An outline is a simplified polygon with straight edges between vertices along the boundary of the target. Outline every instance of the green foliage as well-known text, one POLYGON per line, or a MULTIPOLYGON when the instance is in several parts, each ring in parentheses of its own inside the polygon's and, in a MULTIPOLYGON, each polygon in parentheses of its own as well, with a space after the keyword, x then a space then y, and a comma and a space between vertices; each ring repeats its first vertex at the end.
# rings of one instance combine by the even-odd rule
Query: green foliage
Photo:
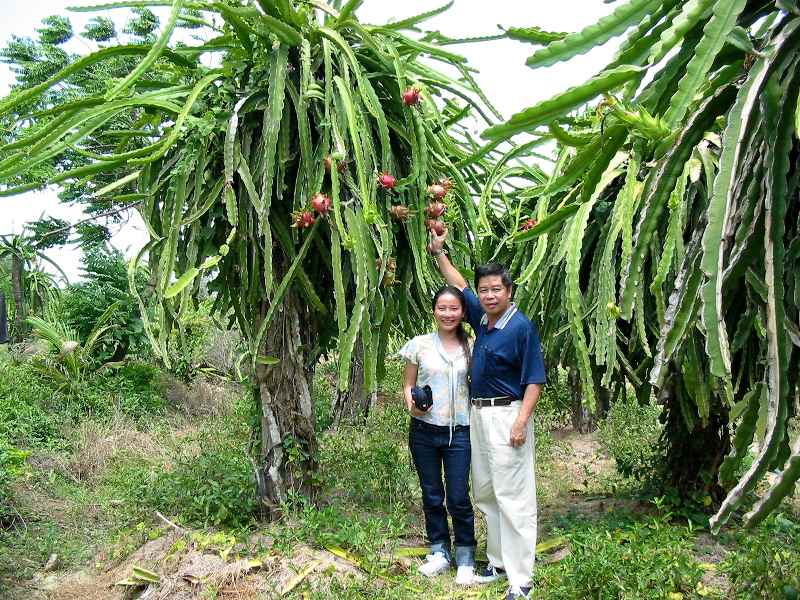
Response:
POLYGON ((66 42, 72 37, 73 33, 72 27, 68 18, 58 15, 51 15, 42 20, 43 27, 36 30, 39 34, 40 43, 45 44, 59 45, 66 42))
POLYGON ((590 524, 567 521, 553 532, 553 536, 564 536, 568 539, 571 552, 565 559, 553 565, 539 565, 534 573, 534 588, 546 590, 546 597, 555 600, 571 600, 575 598, 588 598, 628 600, 663 600, 669 593, 686 594, 680 597, 693 597, 703 573, 692 552, 693 536, 690 529, 671 526, 666 518, 658 517, 638 521, 620 513, 608 516, 599 522, 590 524))
POLYGON ((153 33, 159 26, 160 20, 152 11, 147 8, 136 7, 131 10, 135 16, 128 20, 122 32, 145 38, 153 33))
POLYGON ((652 403, 640 405, 635 396, 626 394, 624 398, 612 405, 607 416, 599 425, 599 437, 605 449, 615 460, 617 468, 622 475, 646 482, 652 478, 661 455, 659 449, 659 440, 662 430, 659 418, 662 411, 661 407, 652 403))
POLYGON ((790 600, 796 599, 800 593, 800 549, 796 543, 800 534, 800 523, 787 518, 785 514, 777 513, 755 530, 735 535, 739 550, 730 554, 721 566, 730 579, 731 587, 730 597, 739 599, 762 598, 790 600))
POLYGON ((175 515, 180 522, 194 526, 242 527, 251 524, 258 515, 258 509, 252 467, 246 455, 250 431, 241 414, 237 413, 176 441, 166 464, 150 463, 139 460, 127 460, 113 468, 107 476, 106 483, 124 497, 134 512, 143 516, 154 509, 168 515, 175 515))
POLYGON ((116 412, 142 422, 164 412, 166 405, 160 382, 161 372, 157 367, 142 362, 127 362, 120 367, 98 373, 88 381, 81 394, 73 394, 69 401, 70 412, 76 420, 88 415, 103 418, 111 417, 116 412))
POLYGON ((16 514, 12 508, 12 502, 11 485, 14 479, 23 473, 25 469, 26 459, 28 452, 22 450, 10 444, 4 436, 0 433, 0 528, 16 514))
POLYGON ((408 414, 401 401, 394 400, 384 406, 372 411, 364 425, 356 426, 341 426, 336 431, 323 434, 320 443, 320 476, 322 485, 329 490, 330 495, 367 507, 391 506, 398 502, 408 501, 418 491, 418 483, 407 446, 408 414))
POLYGON ((0 438, 26 448, 39 448, 54 449, 63 447, 64 441, 59 429, 60 421, 56 412, 64 398, 55 391, 42 375, 31 366, 26 364, 18 365, 0 356, 0 438))
POLYGON ((172 357, 170 362, 169 371, 185 381, 189 381, 199 374, 199 369, 203 367, 208 342, 214 328, 214 324, 210 314, 211 302, 207 300, 201 303, 196 309, 191 307, 186 309, 180 319, 179 327, 171 333, 168 343, 168 348, 172 357))
POLYGON ((317 364, 314 375, 312 386, 312 399, 316 421, 315 426, 315 430, 318 435, 328 429, 333 423, 333 408, 336 395, 336 376, 338 368, 334 360, 327 360, 317 364))
POLYGON ((98 42, 104 42, 108 41, 116 35, 114 22, 110 18, 99 16, 95 16, 89 20, 82 34, 82 37, 98 42))
MULTIPOLYGON (((81 342, 87 341, 98 320, 113 304, 117 307, 107 322, 110 328, 94 347, 93 356, 100 362, 123 359, 128 354, 134 355, 144 352, 148 347, 138 302, 128 286, 128 264, 120 250, 99 246, 86 246, 82 260, 83 281, 68 287, 64 294, 62 306, 65 323, 76 331, 81 342)), ((138 294, 144 294, 147 278, 145 271, 141 269, 136 272, 135 284, 138 294)))
POLYGON ((333 503, 325 506, 316 506, 303 497, 294 498, 285 508, 287 521, 280 531, 275 541, 275 547, 288 552, 295 543, 300 542, 325 547, 343 548, 359 557, 363 569, 369 574, 376 574, 388 566, 383 551, 396 539, 409 533, 409 515, 406 507, 402 504, 396 504, 385 508, 387 514, 377 515, 367 512, 363 506, 353 504, 340 498, 333 499, 333 503))
MULTIPOLYGON (((555 136, 559 144, 554 170, 495 215, 496 229, 486 227, 485 235, 496 237, 496 258, 510 265, 518 284, 515 296, 522 310, 540 318, 542 339, 554 363, 576 365, 591 408, 595 385, 603 385, 612 397, 628 387, 635 389, 641 405, 652 394, 664 399, 668 428, 668 480, 688 496, 704 487, 720 505, 712 522, 715 530, 729 518, 770 468, 783 473, 744 520, 755 525, 789 493, 800 476, 800 456, 791 448, 787 426, 795 410, 788 399, 797 394, 797 329, 800 307, 796 218, 798 193, 798 138, 794 130, 798 105, 800 20, 796 12, 782 13, 782 2, 630 0, 584 30, 549 42, 528 60, 531 67, 570 59, 626 31, 613 63, 584 83, 522 111, 482 133, 496 144, 519 133, 534 134, 536 144, 555 136), (720 455, 730 452, 728 412, 736 395, 743 396, 769 381, 760 407, 767 415, 766 437, 757 457, 735 486, 719 479, 720 455), (687 450, 701 435, 719 445, 702 453, 687 450), (534 217, 540 225, 520 232, 520 223, 534 217), (599 92, 606 98, 594 107, 585 104, 599 92)), ((625 469, 641 470, 636 456, 623 459, 625 469)), ((753 442, 741 435, 736 453, 753 442)), ((511 160, 516 148, 499 161, 511 160)))

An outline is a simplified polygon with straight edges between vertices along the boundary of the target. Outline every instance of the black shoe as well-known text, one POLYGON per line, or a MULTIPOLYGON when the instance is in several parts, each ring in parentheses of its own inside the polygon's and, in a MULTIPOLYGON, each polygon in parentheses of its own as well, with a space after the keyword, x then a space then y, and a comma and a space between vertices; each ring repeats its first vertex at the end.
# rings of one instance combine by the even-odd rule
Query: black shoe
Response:
POLYGON ((530 597, 531 587, 510 586, 506 596, 506 600, 516 600, 529 599, 530 597))
POLYGON ((507 577, 505 569, 495 567, 490 564, 483 569, 477 571, 475 575, 474 580, 476 583, 485 584, 494 582, 507 577))

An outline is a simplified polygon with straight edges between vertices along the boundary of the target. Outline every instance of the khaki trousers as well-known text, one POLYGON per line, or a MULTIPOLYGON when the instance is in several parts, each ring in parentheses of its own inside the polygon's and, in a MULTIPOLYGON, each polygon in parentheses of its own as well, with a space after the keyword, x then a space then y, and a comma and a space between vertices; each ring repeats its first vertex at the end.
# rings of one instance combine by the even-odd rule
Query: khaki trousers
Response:
POLYGON ((510 444, 510 431, 519 411, 520 404, 516 402, 509 406, 472 407, 470 415, 471 444, 472 448, 471 470, 474 500, 477 507, 485 516, 487 529, 487 556, 491 565, 506 569, 509 585, 530 587, 535 557, 537 526, 536 487, 534 473, 533 416, 530 420, 525 445, 514 449, 510 444))

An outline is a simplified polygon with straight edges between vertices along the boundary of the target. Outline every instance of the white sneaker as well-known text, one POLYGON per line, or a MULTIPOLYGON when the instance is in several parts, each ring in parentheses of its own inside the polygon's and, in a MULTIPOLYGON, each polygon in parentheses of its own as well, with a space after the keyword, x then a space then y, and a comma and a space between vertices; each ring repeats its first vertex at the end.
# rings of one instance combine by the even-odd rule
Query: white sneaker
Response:
POLYGON ((459 585, 463 585, 467 586, 474 583, 474 566, 458 566, 457 573, 455 579, 455 583, 459 585))
POLYGON ((450 566, 449 560, 448 560, 443 553, 438 552, 426 556, 426 562, 418 567, 418 571, 423 575, 427 577, 433 577, 445 571, 449 570, 450 566))

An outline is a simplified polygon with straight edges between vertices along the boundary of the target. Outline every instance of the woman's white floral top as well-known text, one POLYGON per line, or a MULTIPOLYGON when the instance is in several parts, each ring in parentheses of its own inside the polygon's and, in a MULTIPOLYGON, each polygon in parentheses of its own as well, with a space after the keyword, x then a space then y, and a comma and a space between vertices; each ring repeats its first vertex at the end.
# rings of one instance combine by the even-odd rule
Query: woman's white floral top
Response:
POLYGON ((432 389, 433 405, 425 416, 416 418, 434 425, 444 426, 469 425, 469 394, 467 380, 467 358, 461 348, 456 355, 450 356, 441 343, 438 333, 434 333, 417 336, 407 342, 398 352, 400 356, 417 366, 417 386, 429 385, 432 389))

